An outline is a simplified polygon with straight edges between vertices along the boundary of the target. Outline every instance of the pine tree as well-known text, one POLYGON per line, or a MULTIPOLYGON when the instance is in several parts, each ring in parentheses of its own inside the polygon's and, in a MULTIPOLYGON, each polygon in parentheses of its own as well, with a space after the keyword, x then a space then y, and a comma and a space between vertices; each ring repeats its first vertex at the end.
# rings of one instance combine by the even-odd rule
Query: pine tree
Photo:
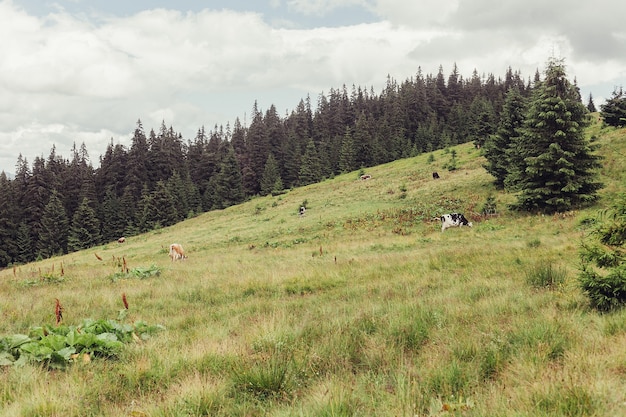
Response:
POLYGON ((100 222, 95 213, 88 198, 85 197, 74 214, 70 228, 68 238, 68 251, 77 251, 95 246, 101 242, 100 229, 100 222))
POLYGON ((280 179, 280 175, 277 163, 274 157, 273 153, 270 153, 267 159, 261 180, 261 195, 267 195, 275 191, 282 191, 282 189, 278 190, 274 190, 278 180, 282 185, 282 180, 280 179))
POLYGON ((306 147, 305 153, 302 159, 302 164, 300 170, 299 177, 300 185, 306 185, 315 183, 321 180, 320 167, 320 163, 314 142, 310 139, 306 147))
POLYGON ((584 134, 584 127, 588 124, 587 111, 582 102, 577 88, 568 81, 563 63, 552 59, 546 69, 546 79, 538 84, 533 93, 522 134, 516 144, 517 160, 523 164, 514 171, 520 177, 512 178, 512 182, 520 192, 517 202, 511 207, 522 210, 536 212, 559 212, 569 210, 577 206, 593 202, 597 199, 597 191, 602 187, 601 183, 596 182, 597 170, 600 166, 598 157, 592 154, 592 149, 584 134))
POLYGON ((520 92, 517 88, 511 88, 507 93, 500 120, 496 133, 488 138, 484 147, 484 155, 488 162, 483 166, 489 173, 495 177, 495 182, 496 187, 502 189, 505 185, 505 180, 511 168, 516 165, 509 162, 509 150, 513 142, 519 135, 524 122, 525 106, 525 101, 520 92))
POLYGON ((16 241, 16 236, 17 228, 15 223, 17 210, 15 195, 12 185, 4 171, 0 172, 0 268, 5 267, 11 263, 17 252, 16 241))
POLYGON ((66 253, 69 227, 69 223, 65 209, 59 196, 56 192, 53 192, 48 202, 45 207, 41 220, 41 228, 39 234, 39 240, 37 246, 39 254, 44 257, 49 257, 59 255, 66 253))
POLYGON ((490 135, 494 133, 496 126, 496 115, 492 103, 483 97, 476 97, 472 102, 469 109, 469 121, 468 125, 469 135, 473 138, 475 146, 480 148, 485 142, 490 135))
POLYGON ((116 196, 121 197, 123 188, 125 191, 128 186, 130 190, 136 202, 140 199, 143 186, 149 182, 148 175, 148 168, 149 148, 147 140, 141 121, 138 120, 134 133, 130 149, 127 154, 127 167, 125 170, 125 177, 121 184, 124 187, 116 186, 116 196))
POLYGON ((246 142, 248 153, 248 160, 251 170, 248 174, 252 174, 254 178, 249 179, 251 183, 251 193, 256 194, 260 192, 260 181, 262 173, 270 151, 270 144, 267 129, 265 125, 262 113, 258 109, 255 101, 253 112, 253 118, 250 126, 248 130, 248 134, 246 142))
POLYGON ((622 88, 614 89, 613 95, 605 104, 601 105, 601 116, 607 125, 617 127, 626 126, 626 95, 622 88))
POLYGON ((102 238, 104 242, 109 242, 114 241, 125 235, 125 229, 128 222, 120 200, 115 194, 111 186, 106 191, 102 205, 102 238))
POLYGON ((599 213, 589 234, 582 240, 581 251, 581 268, 579 279, 581 288, 589 299, 591 306, 601 311, 608 311, 624 307, 626 303, 626 259, 623 254, 626 247, 626 193, 617 195, 611 207, 599 213))
POLYGON ((215 180, 214 208, 224 208, 243 202, 245 197, 242 182, 241 172, 232 146, 228 146, 227 154, 221 164, 220 170, 215 180))
POLYGON ((184 220, 187 216, 190 210, 189 199, 187 193, 187 189, 181 176, 176 170, 171 177, 166 182, 166 186, 173 199, 176 214, 176 222, 184 220))
POLYGON ((142 198, 143 216, 141 223, 143 231, 155 230, 156 228, 170 226, 176 223, 177 216, 174 199, 164 181, 157 181, 155 190, 142 198))
POLYGON ((15 260, 20 263, 26 263, 34 260, 35 258, 34 248, 33 241, 31 234, 31 230, 26 222, 22 222, 18 227, 17 231, 16 242, 17 248, 17 252, 15 260))
MULTIPOLYGON (((46 205, 49 202, 51 194, 50 185, 46 177, 45 163, 44 159, 37 156, 34 160, 32 173, 27 179, 26 186, 20 199, 20 207, 23 207, 21 220, 23 219, 28 224, 32 240, 35 244, 36 249, 41 249, 37 243, 42 232, 42 223, 46 205)), ((62 238, 66 238, 65 233, 62 238)))
POLYGON ((340 154, 339 165, 341 172, 345 173, 350 172, 358 168, 356 165, 356 152, 353 138, 349 128, 346 128, 346 132, 343 138, 341 146, 341 150, 340 154))
POLYGON ((590 92, 587 106, 587 110, 591 113, 593 113, 597 111, 596 107, 593 100, 592 94, 590 92))

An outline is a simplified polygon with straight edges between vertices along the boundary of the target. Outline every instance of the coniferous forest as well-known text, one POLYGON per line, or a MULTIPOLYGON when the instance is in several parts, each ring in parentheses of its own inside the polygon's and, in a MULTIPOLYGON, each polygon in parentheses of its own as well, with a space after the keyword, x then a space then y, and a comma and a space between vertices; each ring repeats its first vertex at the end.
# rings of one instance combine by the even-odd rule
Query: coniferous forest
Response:
MULTIPOLYGON (((139 119, 129 146, 110 143, 95 167, 85 146, 74 146, 68 159, 60 155, 53 146, 47 158, 37 157, 31 163, 19 155, 14 178, 0 173, 0 267, 22 263, 79 250, 170 225, 206 211, 225 208, 257 195, 278 194, 290 188, 314 183, 338 174, 372 166, 471 141, 480 147, 488 141, 486 149, 494 156, 488 170, 496 179, 496 185, 505 186, 506 168, 495 165, 500 158, 497 141, 516 136, 505 127, 515 122, 516 114, 542 81, 539 72, 527 80, 509 68, 502 77, 480 75, 475 69, 470 79, 463 79, 455 65, 447 77, 441 67, 436 75, 418 73, 401 83, 389 77, 381 93, 359 86, 332 88, 327 94, 321 93, 313 106, 309 97, 302 99, 290 113, 280 116, 274 106, 262 111, 254 103, 248 126, 236 119, 232 125, 216 126, 208 131, 201 127, 194 138, 185 138, 163 122, 157 130, 147 131, 139 119), (500 123, 504 113, 506 123, 500 123)), ((580 96, 574 83, 573 87, 579 103, 580 96)), ((594 105, 590 96, 587 108, 594 105)))

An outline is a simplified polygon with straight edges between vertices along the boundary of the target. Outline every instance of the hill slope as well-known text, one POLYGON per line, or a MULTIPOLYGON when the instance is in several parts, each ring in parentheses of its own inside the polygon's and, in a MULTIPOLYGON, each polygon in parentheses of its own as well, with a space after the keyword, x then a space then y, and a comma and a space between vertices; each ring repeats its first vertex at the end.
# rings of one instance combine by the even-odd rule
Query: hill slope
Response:
POLYGON ((506 211, 514 196, 494 191, 479 152, 469 144, 429 154, 368 169, 372 179, 363 182, 355 172, 278 196, 261 198, 221 211, 207 213, 176 226, 85 251, 0 272, 1 310, 0 335, 26 333, 31 326, 54 323, 55 297, 64 305, 64 322, 76 324, 86 318, 116 318, 124 294, 130 306, 125 320, 164 324, 167 330, 148 340, 129 345, 117 362, 99 358, 56 373, 30 365, 25 368, 3 367, 0 394, 0 415, 76 416, 267 415, 477 415, 626 415, 624 368, 626 361, 626 312, 600 316, 589 309, 576 281, 581 223, 625 187, 626 131, 589 127, 606 159, 601 178, 606 184, 599 207, 555 216, 529 216, 506 211), (536 288, 528 283, 528 275, 547 266, 564 275, 564 283, 552 289, 536 288), (441 231, 436 217, 448 211, 461 211, 474 222, 474 227, 441 231), (190 258, 183 262, 169 262, 167 245, 181 242, 190 258), (497 200, 498 216, 483 217, 480 210, 490 195, 497 200), (124 264, 132 271, 150 269, 162 272, 158 275, 141 276, 120 273, 124 264), (305 217, 297 216, 302 203, 308 207, 305 217), (446 170, 454 154, 457 170, 446 170), (442 179, 433 180, 431 172, 438 171, 442 179))

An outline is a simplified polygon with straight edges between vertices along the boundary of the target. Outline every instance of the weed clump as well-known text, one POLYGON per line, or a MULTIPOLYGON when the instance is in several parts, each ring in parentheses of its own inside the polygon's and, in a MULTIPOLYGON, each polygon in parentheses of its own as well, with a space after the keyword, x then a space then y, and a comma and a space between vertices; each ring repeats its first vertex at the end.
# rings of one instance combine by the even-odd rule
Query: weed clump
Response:
POLYGON ((566 271, 561 268, 557 267, 551 262, 544 261, 532 266, 526 273, 526 282, 530 285, 536 288, 548 288, 553 289, 563 284, 566 277, 566 271))

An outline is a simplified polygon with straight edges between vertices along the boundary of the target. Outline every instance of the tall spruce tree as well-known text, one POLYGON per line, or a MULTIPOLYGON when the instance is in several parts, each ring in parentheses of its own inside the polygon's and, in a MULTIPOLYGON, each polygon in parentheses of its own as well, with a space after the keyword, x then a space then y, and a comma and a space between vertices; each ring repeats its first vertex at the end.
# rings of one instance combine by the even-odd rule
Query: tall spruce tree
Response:
POLYGON ((141 204, 143 208, 143 217, 141 223, 143 230, 147 231, 162 227, 170 226, 176 223, 177 216, 174 199, 164 181, 161 180, 156 183, 155 190, 148 194, 144 193, 141 204))
POLYGON ((66 253, 67 249, 67 243, 69 227, 69 223, 64 206, 56 190, 51 196, 44 209, 41 221, 41 228, 39 232, 38 249, 38 254, 45 258, 66 253))
POLYGON ((76 251, 89 248, 95 246, 101 242, 100 227, 100 222, 95 211, 91 206, 89 199, 85 197, 77 209, 73 217, 68 236, 68 251, 76 251))
POLYGON ((0 172, 0 268, 7 266, 12 261, 15 256, 17 251, 16 238, 17 227, 15 223, 17 216, 18 207, 16 203, 12 185, 4 171, 0 172))
POLYGON ((473 140, 476 147, 480 147, 483 146, 488 137, 493 134, 496 128, 496 115, 492 103, 484 97, 476 97, 472 102, 469 109, 468 132, 470 136, 473 140))
POLYGON ((621 87, 619 89, 615 89, 612 96, 605 104, 601 105, 601 116, 606 124, 617 127, 626 126, 626 94, 621 87))
POLYGON ((280 191, 283 189, 275 190, 276 182, 280 180, 280 184, 282 184, 282 179, 281 181, 277 162, 273 154, 274 153, 270 153, 267 159, 261 180, 261 195, 267 195, 275 191, 280 191))
POLYGON ((125 228, 128 222, 120 200, 115 194, 112 186, 107 188, 102 205, 102 238, 104 242, 110 242, 116 240, 125 234, 125 228))
POLYGON ((321 168, 319 159, 315 145, 313 140, 309 140, 302 161, 299 176, 300 185, 307 185, 315 183, 321 180, 321 168))
POLYGON ((241 172, 233 147, 229 145, 228 150, 221 164, 220 170, 215 179, 215 195, 214 208, 225 208, 242 202, 245 198, 242 182, 241 172))
POLYGON ((597 111, 596 107, 594 103, 592 94, 590 93, 589 95, 587 107, 588 111, 592 113, 597 111))
POLYGON ((346 132, 343 137, 341 147, 339 159, 339 167, 342 173, 346 173, 354 170, 358 168, 356 162, 356 153, 354 141, 350 129, 346 127, 346 132))
POLYGON ((510 163, 508 155, 510 147, 514 141, 519 135, 525 119, 525 101, 519 90, 513 86, 507 93, 500 120, 496 133, 488 138, 484 147, 484 154, 487 161, 484 167, 489 173, 495 177, 495 182, 496 187, 502 189, 505 185, 505 180, 511 167, 516 165, 510 163))
POLYGON ((520 192, 517 202, 511 206, 519 210, 548 213, 565 211, 581 205, 595 201, 602 184, 596 181, 597 170, 600 166, 599 157, 592 153, 593 149, 584 135, 584 127, 588 125, 588 111, 582 103, 578 90, 567 78, 563 62, 552 58, 547 64, 545 81, 538 83, 533 93, 522 134, 516 142, 515 152, 519 153, 516 159, 523 165, 512 170, 511 181, 520 192))

